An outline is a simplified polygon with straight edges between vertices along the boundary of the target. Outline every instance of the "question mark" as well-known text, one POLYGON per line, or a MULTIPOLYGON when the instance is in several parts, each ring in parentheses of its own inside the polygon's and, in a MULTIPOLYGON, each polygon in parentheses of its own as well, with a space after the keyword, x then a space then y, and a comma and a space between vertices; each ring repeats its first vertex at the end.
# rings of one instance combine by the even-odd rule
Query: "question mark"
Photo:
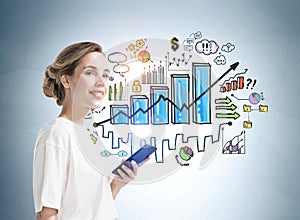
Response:
POLYGON ((248 81, 246 89, 248 89, 249 85, 251 84, 252 80, 253 79, 249 78, 247 79, 247 83, 248 81))

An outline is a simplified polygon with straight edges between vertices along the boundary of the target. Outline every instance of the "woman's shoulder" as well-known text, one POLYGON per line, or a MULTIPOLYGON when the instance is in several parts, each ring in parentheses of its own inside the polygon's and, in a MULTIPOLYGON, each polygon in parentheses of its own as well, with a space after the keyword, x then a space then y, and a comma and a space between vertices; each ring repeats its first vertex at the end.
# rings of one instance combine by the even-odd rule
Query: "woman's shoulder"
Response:
POLYGON ((37 141, 36 145, 44 145, 46 144, 61 147, 70 145, 72 140, 74 136, 74 124, 73 122, 61 117, 58 117, 48 122, 46 125, 41 128, 39 132, 37 137, 37 141))

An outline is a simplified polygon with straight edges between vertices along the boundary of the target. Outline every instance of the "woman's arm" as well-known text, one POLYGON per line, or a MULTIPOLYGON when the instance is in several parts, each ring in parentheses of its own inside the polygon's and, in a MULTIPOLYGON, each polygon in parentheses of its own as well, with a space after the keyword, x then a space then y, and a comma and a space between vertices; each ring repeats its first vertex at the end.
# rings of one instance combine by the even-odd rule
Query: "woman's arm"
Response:
POLYGON ((58 213, 57 209, 45 207, 44 208, 43 206, 42 211, 41 211, 37 213, 36 220, 55 220, 57 219, 57 215, 58 213))
MULTIPOLYGON (((137 164, 133 159, 131 162, 133 169, 133 170, 124 165, 123 164, 122 169, 126 172, 124 172, 120 169, 118 169, 118 171, 119 175, 116 175, 113 179, 110 185, 112 193, 113 199, 115 199, 117 195, 121 188, 131 181, 134 180, 137 174, 137 169, 145 163, 151 158, 149 156, 148 158, 138 165, 137 164)), ((121 161, 124 162, 124 160, 121 161)))
POLYGON ((123 164, 122 169, 126 172, 124 172, 120 169, 118 169, 118 174, 120 175, 116 175, 113 179, 110 185, 112 193, 113 199, 115 199, 117 195, 121 188, 131 181, 135 178, 137 174, 137 170, 138 166, 135 161, 131 161, 131 162, 133 169, 133 170, 124 165, 123 164))

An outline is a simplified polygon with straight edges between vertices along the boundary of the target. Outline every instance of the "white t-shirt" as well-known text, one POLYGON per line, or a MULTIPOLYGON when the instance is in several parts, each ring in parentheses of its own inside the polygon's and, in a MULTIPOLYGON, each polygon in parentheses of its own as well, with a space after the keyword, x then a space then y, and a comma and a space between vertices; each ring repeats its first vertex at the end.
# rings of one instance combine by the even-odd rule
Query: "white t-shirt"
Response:
MULTIPOLYGON (((64 118, 60 117, 51 121, 39 131, 35 147, 33 165, 33 189, 35 208, 36 212, 41 211, 43 206, 58 209, 58 219, 67 220, 109 220, 118 218, 116 207, 112 195, 110 185, 110 179, 100 173, 85 159, 80 150, 73 122, 64 118)), ((82 128, 82 132, 88 132, 82 128)))

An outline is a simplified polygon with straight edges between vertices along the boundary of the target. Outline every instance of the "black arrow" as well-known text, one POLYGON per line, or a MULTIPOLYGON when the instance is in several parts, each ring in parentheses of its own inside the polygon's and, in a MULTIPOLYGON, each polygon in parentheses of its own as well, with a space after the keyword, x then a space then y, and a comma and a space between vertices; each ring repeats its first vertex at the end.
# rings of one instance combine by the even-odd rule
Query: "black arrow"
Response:
POLYGON ((212 84, 203 92, 201 93, 199 97, 198 97, 188 106, 189 108, 195 103, 202 97, 210 90, 211 90, 213 86, 214 86, 223 78, 232 70, 235 70, 239 64, 239 62, 237 62, 235 63, 229 66, 231 67, 224 73, 212 84))

